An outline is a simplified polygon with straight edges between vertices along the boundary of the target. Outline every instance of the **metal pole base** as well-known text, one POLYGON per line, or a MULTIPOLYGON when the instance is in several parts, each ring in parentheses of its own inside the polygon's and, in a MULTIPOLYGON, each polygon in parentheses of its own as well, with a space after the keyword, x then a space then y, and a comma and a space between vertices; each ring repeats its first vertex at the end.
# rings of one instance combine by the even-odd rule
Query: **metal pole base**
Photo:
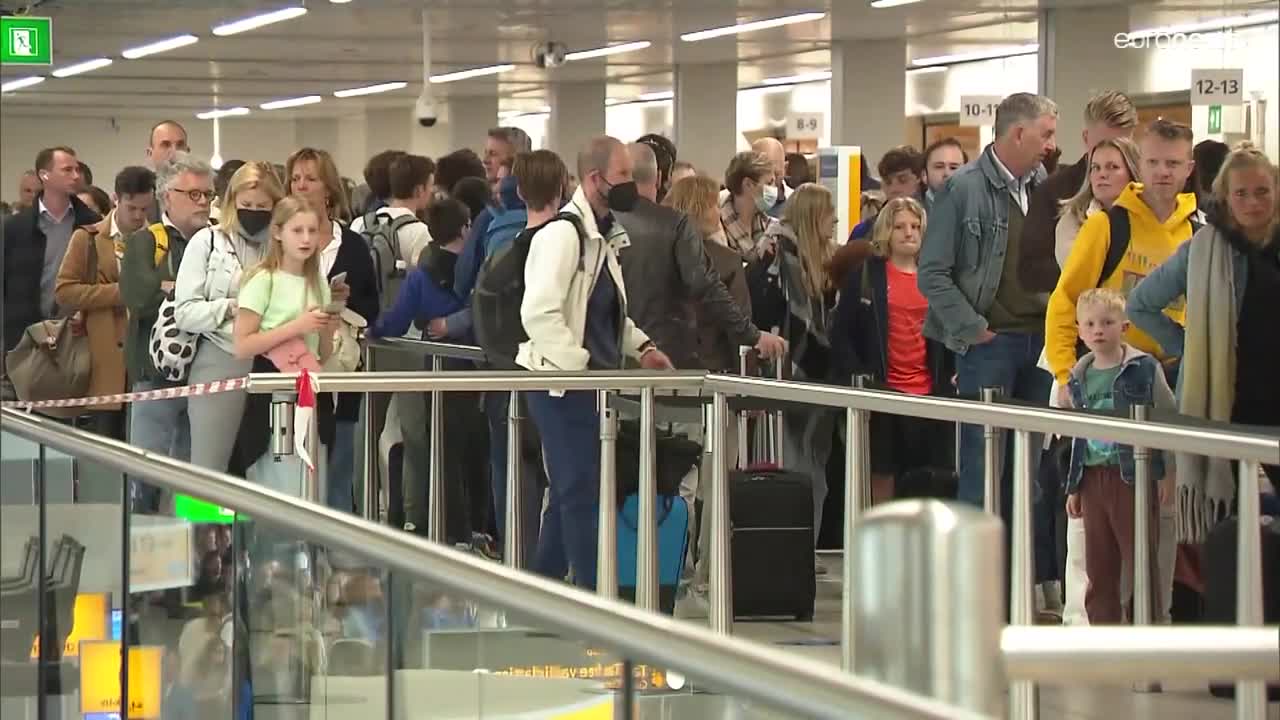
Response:
POLYGON ((1032 682, 1018 681, 1010 684, 1008 700, 1008 713, 1007 717, 1011 720, 1038 720, 1039 698, 1038 688, 1032 682))

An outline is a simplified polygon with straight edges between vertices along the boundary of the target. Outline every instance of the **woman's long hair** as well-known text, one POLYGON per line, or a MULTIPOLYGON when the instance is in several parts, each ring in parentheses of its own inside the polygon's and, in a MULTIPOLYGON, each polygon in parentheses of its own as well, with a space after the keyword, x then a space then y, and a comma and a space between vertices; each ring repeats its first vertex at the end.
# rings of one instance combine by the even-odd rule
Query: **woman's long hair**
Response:
POLYGON ((783 222, 795 233, 805 288, 812 298, 821 297, 832 285, 827 269, 836 249, 830 238, 832 231, 831 224, 835 217, 835 207, 831 193, 823 186, 813 183, 806 183, 796 190, 787 201, 784 212, 783 222))
POLYGON ((255 161, 245 163, 231 177, 221 199, 219 227, 232 239, 242 231, 236 212, 236 204, 239 193, 253 189, 262 189, 271 199, 273 205, 281 200, 285 193, 272 167, 268 163, 255 161))
POLYGON ((1238 144, 1227 156, 1213 182, 1212 188, 1214 205, 1220 222, 1226 223, 1231 230, 1242 231, 1241 226, 1230 212, 1229 197, 1231 192, 1230 175, 1233 171, 1256 169, 1270 176, 1273 180, 1272 194, 1274 203, 1271 222, 1263 242, 1269 242, 1280 220, 1280 168, 1264 153, 1247 141, 1238 144))
POLYGON ((1140 149, 1131 139, 1121 137, 1101 141, 1090 151, 1087 163, 1085 179, 1080 190, 1071 198, 1062 202, 1059 215, 1071 214, 1081 225, 1085 221, 1090 206, 1094 198, 1091 182, 1091 170, 1094 156, 1100 148, 1113 148, 1121 154, 1129 173, 1131 182, 1139 181, 1140 149))
MULTIPOLYGON (((321 216, 305 198, 291 195, 280 200, 274 208, 270 226, 270 246, 263 260, 246 272, 242 281, 242 285, 259 272, 271 273, 280 269, 284 253, 282 239, 283 226, 297 215, 304 213, 310 213, 316 216, 318 223, 321 216)), ((314 301, 319 302, 323 296, 324 283, 320 269, 320 250, 318 247, 305 262, 303 272, 309 292, 314 295, 314 301)), ((321 237, 327 234, 325 228, 321 230, 321 237)))
POLYGON ((901 197, 889 201, 880 212, 877 217, 872 229, 871 248, 874 255, 883 258, 888 258, 892 253, 891 240, 897 213, 904 211, 914 214, 920 223, 920 234, 922 239, 926 228, 926 213, 922 205, 915 198, 901 197))
POLYGON ((715 180, 704 174, 684 178, 673 184, 665 198, 663 204, 683 212, 698 229, 704 237, 710 238, 720 230, 720 224, 718 210, 719 203, 718 199, 719 187, 715 180), (713 226, 704 226, 705 220, 712 208, 717 210, 717 219, 713 226))

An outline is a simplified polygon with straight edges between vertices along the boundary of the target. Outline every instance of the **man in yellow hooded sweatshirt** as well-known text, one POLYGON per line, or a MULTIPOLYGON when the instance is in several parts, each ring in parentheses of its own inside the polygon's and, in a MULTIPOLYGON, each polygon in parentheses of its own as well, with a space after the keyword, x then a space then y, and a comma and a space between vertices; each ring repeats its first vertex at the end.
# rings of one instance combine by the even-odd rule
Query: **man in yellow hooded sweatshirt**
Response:
MULTIPOLYGON (((1147 128, 1140 143, 1142 183, 1131 182, 1114 205, 1128 213, 1131 237, 1126 251, 1110 277, 1101 278, 1111 240, 1111 221, 1107 212, 1099 212, 1089 217, 1078 234, 1047 308, 1045 332, 1045 353, 1051 370, 1060 385, 1060 396, 1064 394, 1070 373, 1077 361, 1076 301, 1082 293, 1095 287, 1112 288, 1126 295, 1142 279, 1167 260, 1193 233, 1192 221, 1197 211, 1195 194, 1181 192, 1194 169, 1192 130, 1187 126, 1159 118, 1147 128)), ((1125 336, 1125 342, 1164 361, 1169 360, 1155 340, 1131 325, 1125 336)), ((1178 323, 1183 322, 1184 308, 1176 305, 1165 312, 1178 323)), ((1061 398, 1064 407, 1070 406, 1069 398, 1061 398)))

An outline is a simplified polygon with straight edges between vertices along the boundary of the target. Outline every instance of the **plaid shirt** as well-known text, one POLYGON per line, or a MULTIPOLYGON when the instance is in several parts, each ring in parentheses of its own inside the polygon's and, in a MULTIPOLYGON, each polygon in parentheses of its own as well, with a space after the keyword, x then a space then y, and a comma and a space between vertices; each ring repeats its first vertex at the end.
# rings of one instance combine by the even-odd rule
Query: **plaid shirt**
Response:
POLYGON ((728 247, 736 251, 748 262, 756 260, 761 256, 764 244, 765 232, 771 219, 759 212, 754 212, 751 221, 742 220, 734 205, 732 195, 728 195, 721 203, 720 208, 721 221, 728 247))

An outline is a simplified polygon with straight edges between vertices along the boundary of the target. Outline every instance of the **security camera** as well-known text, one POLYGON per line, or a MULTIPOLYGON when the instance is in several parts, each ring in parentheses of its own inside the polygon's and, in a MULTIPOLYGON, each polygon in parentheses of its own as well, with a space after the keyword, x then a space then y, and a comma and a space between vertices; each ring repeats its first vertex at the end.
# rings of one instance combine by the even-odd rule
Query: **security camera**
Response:
POLYGON ((435 102, 428 91, 424 90, 415 103, 415 116, 419 125, 425 128, 429 128, 435 126, 438 120, 438 110, 435 102))
POLYGON ((536 66, 540 68, 554 68, 562 66, 566 61, 568 49, 565 44, 558 42, 547 42, 535 46, 533 50, 533 59, 536 66))

